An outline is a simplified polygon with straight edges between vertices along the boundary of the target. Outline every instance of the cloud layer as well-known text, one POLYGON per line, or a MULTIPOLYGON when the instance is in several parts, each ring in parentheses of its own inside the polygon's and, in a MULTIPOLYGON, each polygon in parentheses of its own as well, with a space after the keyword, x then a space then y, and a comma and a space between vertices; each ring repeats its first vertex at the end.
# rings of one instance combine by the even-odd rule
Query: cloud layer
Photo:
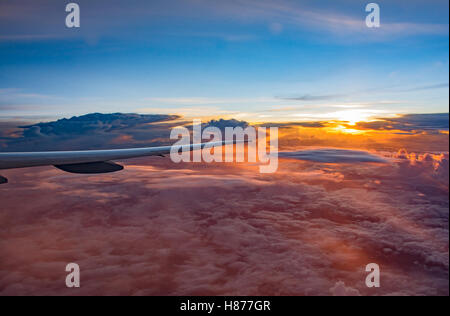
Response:
POLYGON ((365 151, 338 149, 320 148, 322 149, 308 150, 304 150, 293 152, 282 152, 278 155, 281 157, 326 163, 350 163, 367 162, 386 163, 388 159, 370 153, 365 151))
POLYGON ((370 122, 359 122, 356 124, 356 128, 366 129, 381 130, 398 130, 411 132, 416 131, 430 131, 449 130, 449 113, 443 113, 441 114, 412 114, 406 115, 396 118, 384 118, 376 121, 370 122))
POLYGON ((4 174, 14 181, 6 187, 0 187, 2 229, 0 235, 0 294, 141 295, 448 295, 448 157, 418 157, 404 151, 394 155, 398 162, 383 164, 326 164, 288 159, 281 161, 278 174, 259 175, 257 166, 239 165, 172 164, 168 159, 159 158, 141 159, 127 163, 125 172, 110 175, 80 176, 65 174, 53 169, 9 170, 4 174), (76 261, 81 267, 81 289, 71 290, 64 287, 65 264, 76 261), (381 289, 365 288, 365 265, 378 262, 382 270, 381 289))
MULTIPOLYGON (((173 164, 168 158, 154 157, 123 162, 126 168, 123 172, 103 175, 71 175, 52 168, 39 168, 2 171, 2 175, 10 179, 10 184, 0 186, 0 259, 0 295, 298 295, 448 295, 449 278, 448 201, 449 165, 448 136, 439 134, 393 135, 379 139, 372 135, 346 135, 325 133, 323 128, 294 126, 284 126, 279 135, 283 151, 278 173, 260 175, 259 166, 250 164, 173 164), (81 266, 81 289, 65 288, 65 265, 72 261, 81 266), (365 265, 376 262, 381 268, 381 289, 368 289, 365 285, 365 265)), ((132 146, 166 141, 169 127, 181 122, 160 117, 125 115, 93 116, 35 125, 21 130, 8 123, 1 131, 6 148, 35 148, 59 144, 64 149, 79 146, 132 146)), ((222 127, 227 124, 246 125, 239 121, 212 121, 212 125, 222 127)))

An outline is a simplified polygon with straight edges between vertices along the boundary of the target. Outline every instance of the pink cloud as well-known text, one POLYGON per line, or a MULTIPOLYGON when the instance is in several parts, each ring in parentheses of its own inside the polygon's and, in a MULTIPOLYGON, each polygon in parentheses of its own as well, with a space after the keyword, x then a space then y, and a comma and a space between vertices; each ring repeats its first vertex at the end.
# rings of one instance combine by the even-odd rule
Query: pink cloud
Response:
POLYGON ((123 172, 109 175, 81 176, 66 174, 49 168, 9 171, 4 174, 15 181, 0 188, 1 207, 0 254, 0 295, 82 295, 349 295, 410 295, 429 294, 448 295, 448 190, 433 175, 434 167, 417 175, 414 183, 405 178, 418 164, 398 162, 387 164, 326 164, 282 159, 278 174, 259 175, 257 166, 237 165, 172 164, 168 159, 153 158, 131 161, 123 172), (382 287, 378 290, 365 288, 365 264, 377 262, 382 270, 382 287), (81 289, 65 289, 65 264, 76 261, 81 267, 81 289))

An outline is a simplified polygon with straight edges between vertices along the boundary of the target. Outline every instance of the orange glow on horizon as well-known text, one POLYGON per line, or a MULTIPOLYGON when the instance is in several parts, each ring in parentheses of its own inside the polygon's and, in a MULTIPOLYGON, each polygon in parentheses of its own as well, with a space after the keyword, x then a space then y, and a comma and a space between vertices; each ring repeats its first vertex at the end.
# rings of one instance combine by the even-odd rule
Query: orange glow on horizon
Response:
POLYGON ((329 128, 330 131, 333 132, 338 132, 348 134, 364 134, 367 132, 364 130, 352 129, 347 127, 343 125, 337 125, 337 126, 329 128))

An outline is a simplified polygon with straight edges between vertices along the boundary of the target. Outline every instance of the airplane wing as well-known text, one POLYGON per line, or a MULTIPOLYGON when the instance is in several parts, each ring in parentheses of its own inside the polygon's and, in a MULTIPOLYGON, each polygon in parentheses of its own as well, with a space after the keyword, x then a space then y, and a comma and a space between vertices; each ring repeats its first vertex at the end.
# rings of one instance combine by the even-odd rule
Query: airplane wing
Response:
MULTIPOLYGON (((116 172, 122 170, 123 166, 110 161, 149 156, 162 156, 170 153, 173 146, 164 146, 162 147, 136 148, 130 149, 99 150, 79 151, 34 152, 14 153, 0 153, 0 169, 6 169, 21 168, 43 166, 54 166, 66 172, 82 174, 90 174, 116 172)), ((242 141, 223 141, 221 142, 213 142, 175 146, 181 151, 190 151, 239 143, 242 141)), ((5 178, 0 176, 0 185, 9 181, 5 178)))

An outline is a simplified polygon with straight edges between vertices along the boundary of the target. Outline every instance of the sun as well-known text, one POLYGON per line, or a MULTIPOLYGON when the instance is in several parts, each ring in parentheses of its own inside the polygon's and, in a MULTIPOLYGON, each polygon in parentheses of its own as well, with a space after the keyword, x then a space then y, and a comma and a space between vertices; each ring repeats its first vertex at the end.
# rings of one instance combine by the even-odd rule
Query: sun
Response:
POLYGON ((374 112, 370 110, 353 109, 351 110, 340 111, 335 113, 334 112, 335 117, 339 120, 341 121, 348 122, 348 126, 349 125, 355 126, 354 125, 359 122, 370 121, 374 114, 374 112))

